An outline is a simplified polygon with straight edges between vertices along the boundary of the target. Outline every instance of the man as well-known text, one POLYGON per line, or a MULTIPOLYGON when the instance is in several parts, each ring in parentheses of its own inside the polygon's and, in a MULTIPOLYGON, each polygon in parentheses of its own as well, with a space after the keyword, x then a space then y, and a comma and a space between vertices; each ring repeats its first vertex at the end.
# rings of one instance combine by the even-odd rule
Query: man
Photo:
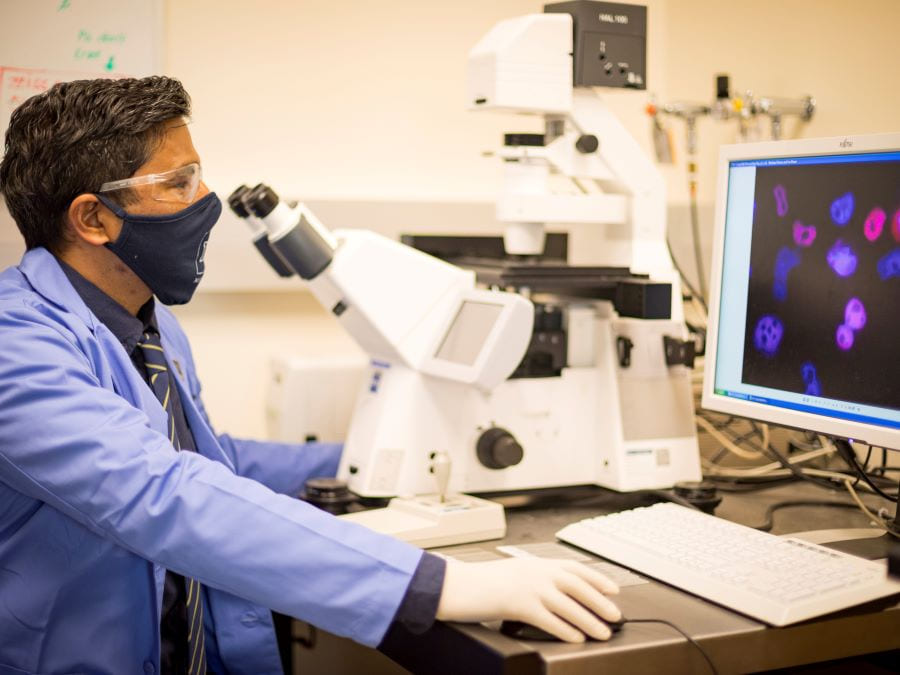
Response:
POLYGON ((0 672, 185 673, 281 673, 269 608, 294 616, 367 645, 378 645, 393 622, 421 632, 436 619, 470 621, 510 618, 531 622, 569 641, 609 637, 608 622, 621 616, 606 596, 616 587, 596 572, 571 562, 514 560, 477 564, 449 563, 411 546, 338 519, 291 497, 309 476, 335 473, 340 446, 311 444, 302 448, 216 436, 205 413, 188 341, 165 304, 187 303, 203 273, 206 240, 222 209, 217 196, 207 190, 186 123, 190 98, 176 79, 153 78, 66 82, 26 101, 12 114, 0 171, 0 189, 28 247, 20 264, 0 276, 0 672))

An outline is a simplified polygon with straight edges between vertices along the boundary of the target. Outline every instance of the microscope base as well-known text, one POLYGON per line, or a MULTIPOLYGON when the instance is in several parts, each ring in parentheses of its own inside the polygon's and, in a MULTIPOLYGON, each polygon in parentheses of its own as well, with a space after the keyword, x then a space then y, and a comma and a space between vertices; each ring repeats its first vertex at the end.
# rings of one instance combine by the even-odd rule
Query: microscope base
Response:
POLYGON ((393 498, 387 507, 342 515, 337 517, 363 525, 377 532, 389 535, 423 548, 430 548, 502 538, 506 533, 505 513, 500 504, 468 495, 456 494, 447 496, 442 503, 437 495, 425 495, 407 498, 393 498))

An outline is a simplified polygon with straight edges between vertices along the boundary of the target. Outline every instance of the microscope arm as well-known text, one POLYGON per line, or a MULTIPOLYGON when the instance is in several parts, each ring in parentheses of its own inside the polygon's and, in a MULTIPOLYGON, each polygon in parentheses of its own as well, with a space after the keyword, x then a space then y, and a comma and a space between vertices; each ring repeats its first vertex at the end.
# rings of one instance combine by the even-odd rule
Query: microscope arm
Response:
POLYGON ((474 274, 376 233, 364 230, 328 230, 303 203, 291 209, 267 186, 257 186, 247 200, 249 208, 265 225, 272 248, 306 281, 317 300, 337 317, 341 324, 371 358, 439 378, 469 384, 488 392, 510 376, 521 360, 530 341, 534 310, 530 302, 518 294, 476 288, 474 274))

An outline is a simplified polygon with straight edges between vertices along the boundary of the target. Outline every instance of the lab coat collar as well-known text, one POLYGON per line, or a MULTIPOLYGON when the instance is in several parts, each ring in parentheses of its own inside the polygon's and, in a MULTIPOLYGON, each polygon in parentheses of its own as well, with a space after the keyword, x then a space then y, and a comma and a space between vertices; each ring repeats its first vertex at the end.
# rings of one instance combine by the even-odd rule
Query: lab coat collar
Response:
POLYGON ((94 331, 97 327, 98 321, 68 280, 56 258, 46 248, 40 247, 26 251, 18 267, 20 271, 35 291, 64 311, 72 312, 94 331))

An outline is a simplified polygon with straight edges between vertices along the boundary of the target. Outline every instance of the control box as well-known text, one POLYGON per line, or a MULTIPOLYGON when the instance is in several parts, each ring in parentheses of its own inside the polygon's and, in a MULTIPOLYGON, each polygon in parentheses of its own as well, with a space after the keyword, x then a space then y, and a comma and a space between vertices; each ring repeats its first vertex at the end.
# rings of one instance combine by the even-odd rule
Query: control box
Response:
POLYGON ((598 86, 646 89, 646 60, 647 10, 645 6, 587 0, 578 0, 544 5, 544 13, 569 13, 573 18, 573 86, 598 86))

